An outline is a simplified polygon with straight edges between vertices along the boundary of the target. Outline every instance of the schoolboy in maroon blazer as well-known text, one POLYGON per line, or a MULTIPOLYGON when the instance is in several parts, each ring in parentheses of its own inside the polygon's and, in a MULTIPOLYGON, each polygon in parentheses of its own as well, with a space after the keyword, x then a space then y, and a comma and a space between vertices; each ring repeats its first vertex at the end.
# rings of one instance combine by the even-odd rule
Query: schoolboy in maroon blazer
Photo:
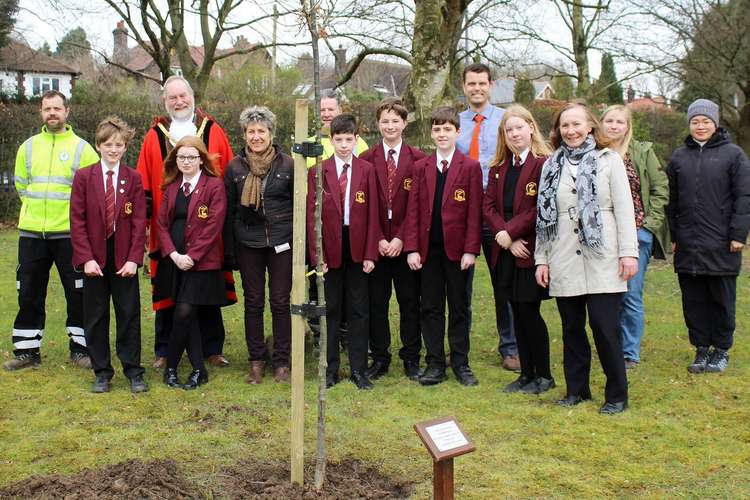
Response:
POLYGON ((419 375, 419 360, 421 348, 421 333, 419 321, 419 272, 410 271, 403 249, 405 222, 408 199, 412 189, 414 163, 426 156, 423 152, 402 142, 402 133, 407 124, 408 111, 399 98, 385 98, 376 110, 378 124, 383 140, 361 155, 362 159, 371 162, 375 169, 379 209, 379 224, 382 235, 378 245, 379 260, 370 277, 370 334, 369 343, 372 362, 367 372, 369 379, 377 379, 387 373, 391 360, 391 337, 389 315, 389 306, 393 282, 399 307, 401 348, 398 354, 404 364, 405 375, 415 381, 419 375))
POLYGON ((95 137, 97 150, 101 153, 101 161, 88 168, 78 170, 74 178, 71 197, 71 240, 73 248, 73 265, 84 269, 83 297, 84 319, 84 332, 95 376, 92 392, 99 393, 108 392, 114 372, 111 362, 109 338, 110 295, 116 312, 116 351, 134 393, 147 391, 148 387, 143 378, 144 370, 140 363, 141 341, 139 283, 136 271, 143 261, 146 221, 146 208, 145 195, 139 173, 120 162, 134 132, 118 117, 108 117, 98 125, 95 137))
POLYGON ((482 172, 478 162, 464 155, 454 147, 459 133, 459 117, 453 108, 441 107, 434 111, 431 117, 431 136, 437 147, 436 152, 415 164, 413 184, 407 211, 404 252, 408 254, 407 260, 412 270, 422 269, 421 284, 421 328, 426 349, 427 366, 419 381, 421 385, 434 385, 446 380, 444 343, 445 333, 445 302, 447 297, 449 313, 448 339, 450 347, 450 363, 457 380, 463 385, 472 386, 478 383, 469 366, 468 358, 469 346, 468 303, 465 291, 469 271, 481 249, 482 172))
MULTIPOLYGON (((356 119, 351 114, 340 114, 331 122, 331 140, 336 154, 322 163, 323 185, 322 220, 324 264, 326 270, 325 287, 327 330, 327 386, 331 387, 339 382, 340 355, 339 350, 339 330, 343 314, 346 314, 349 330, 348 352, 351 369, 351 381, 360 389, 372 389, 373 385, 366 374, 369 321, 369 306, 368 275, 373 269, 378 258, 378 242, 381 237, 378 222, 378 204, 375 174, 371 164, 353 156, 352 151, 356 143, 357 133, 356 119), (346 312, 341 309, 346 295, 346 312)), ((317 167, 308 172, 307 225, 308 246, 311 264, 315 266, 318 258, 315 248, 314 214, 315 200, 315 178, 317 167)))

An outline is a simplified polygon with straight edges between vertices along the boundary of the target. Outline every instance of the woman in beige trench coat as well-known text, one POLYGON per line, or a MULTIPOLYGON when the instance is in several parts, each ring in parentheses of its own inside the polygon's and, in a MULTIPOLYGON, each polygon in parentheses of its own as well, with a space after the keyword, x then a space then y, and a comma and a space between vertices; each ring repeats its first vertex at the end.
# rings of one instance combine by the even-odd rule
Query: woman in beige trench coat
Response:
POLYGON ((633 204, 624 164, 617 153, 606 148, 608 141, 595 117, 584 104, 568 103, 556 116, 550 139, 556 150, 543 167, 539 188, 535 260, 537 282, 542 286, 549 287, 550 295, 556 297, 563 328, 564 369, 567 388, 566 396, 556 403, 571 407, 591 397, 589 381, 591 350, 585 329, 587 311, 598 355, 606 377, 605 402, 600 409, 600 413, 611 414, 623 412, 628 405, 627 382, 620 338, 619 311, 623 292, 627 291, 627 282, 637 271, 638 248, 633 204))

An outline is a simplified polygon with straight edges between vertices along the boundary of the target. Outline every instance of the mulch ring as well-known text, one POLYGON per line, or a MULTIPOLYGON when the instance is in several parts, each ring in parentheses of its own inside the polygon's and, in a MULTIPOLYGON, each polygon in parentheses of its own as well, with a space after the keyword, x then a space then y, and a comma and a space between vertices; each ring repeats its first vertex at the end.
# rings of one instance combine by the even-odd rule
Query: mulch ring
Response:
MULTIPOLYGON (((308 464, 305 468, 305 487, 290 483, 289 463, 281 461, 266 462, 254 461, 242 461, 223 469, 212 485, 211 498, 250 499, 378 499, 407 498, 413 491, 413 484, 405 480, 394 480, 385 476, 375 467, 354 459, 348 458, 339 463, 329 463, 327 467, 326 480, 323 490, 319 493, 314 490, 314 464, 308 464)), ((95 469, 86 469, 71 476, 55 475, 28 478, 0 489, 0 499, 14 499, 19 498, 79 500, 84 499, 177 499, 182 500, 208 498, 205 490, 190 482, 183 474, 173 460, 156 460, 145 462, 135 458, 124 462, 95 469)))
POLYGON ((337 500, 360 499, 406 499, 414 490, 413 484, 407 480, 386 477, 374 466, 352 458, 345 458, 341 463, 328 463, 326 469, 326 481, 321 492, 317 492, 314 487, 314 463, 306 464, 304 472, 304 487, 290 483, 290 466, 288 462, 264 462, 249 460, 240 462, 223 470, 219 480, 222 494, 228 498, 249 499, 316 499, 337 500))
POLYGON ((95 469, 86 469, 73 475, 67 476, 56 474, 48 476, 31 477, 0 489, 0 499, 31 498, 39 499, 56 498, 68 500, 91 499, 178 499, 183 500, 203 497, 193 485, 180 473, 174 460, 157 460, 146 462, 136 459, 132 459, 124 462, 95 469))

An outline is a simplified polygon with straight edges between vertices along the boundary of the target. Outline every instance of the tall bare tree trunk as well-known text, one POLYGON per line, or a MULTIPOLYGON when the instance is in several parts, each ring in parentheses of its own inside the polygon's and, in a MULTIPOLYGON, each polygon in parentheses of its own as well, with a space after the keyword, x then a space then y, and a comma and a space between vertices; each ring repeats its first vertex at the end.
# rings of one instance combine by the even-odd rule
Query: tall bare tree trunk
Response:
POLYGON ((417 0, 415 3, 414 34, 412 46, 412 72, 404 97, 407 106, 413 110, 417 128, 424 134, 426 130, 425 123, 431 111, 437 106, 443 103, 449 95, 450 72, 459 39, 462 17, 471 0, 417 0))
POLYGON ((588 56, 588 42, 584 26, 584 17, 583 4, 576 2, 572 4, 571 11, 572 31, 571 29, 573 51, 577 72, 577 82, 578 80, 577 95, 580 97, 589 97, 590 85, 590 76, 588 56))

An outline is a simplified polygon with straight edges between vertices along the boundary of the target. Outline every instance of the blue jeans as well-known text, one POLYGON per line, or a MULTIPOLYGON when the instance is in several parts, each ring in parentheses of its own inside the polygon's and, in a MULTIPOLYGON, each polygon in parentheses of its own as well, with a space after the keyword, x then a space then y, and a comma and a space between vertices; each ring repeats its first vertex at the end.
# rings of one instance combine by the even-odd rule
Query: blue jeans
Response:
POLYGON ((638 273, 628 281, 628 291, 624 294, 620 314, 621 335, 624 358, 637 362, 640 362, 640 345, 644 330, 644 316, 643 295, 645 275, 653 248, 654 238, 653 233, 641 227, 637 232, 639 246, 638 273))

